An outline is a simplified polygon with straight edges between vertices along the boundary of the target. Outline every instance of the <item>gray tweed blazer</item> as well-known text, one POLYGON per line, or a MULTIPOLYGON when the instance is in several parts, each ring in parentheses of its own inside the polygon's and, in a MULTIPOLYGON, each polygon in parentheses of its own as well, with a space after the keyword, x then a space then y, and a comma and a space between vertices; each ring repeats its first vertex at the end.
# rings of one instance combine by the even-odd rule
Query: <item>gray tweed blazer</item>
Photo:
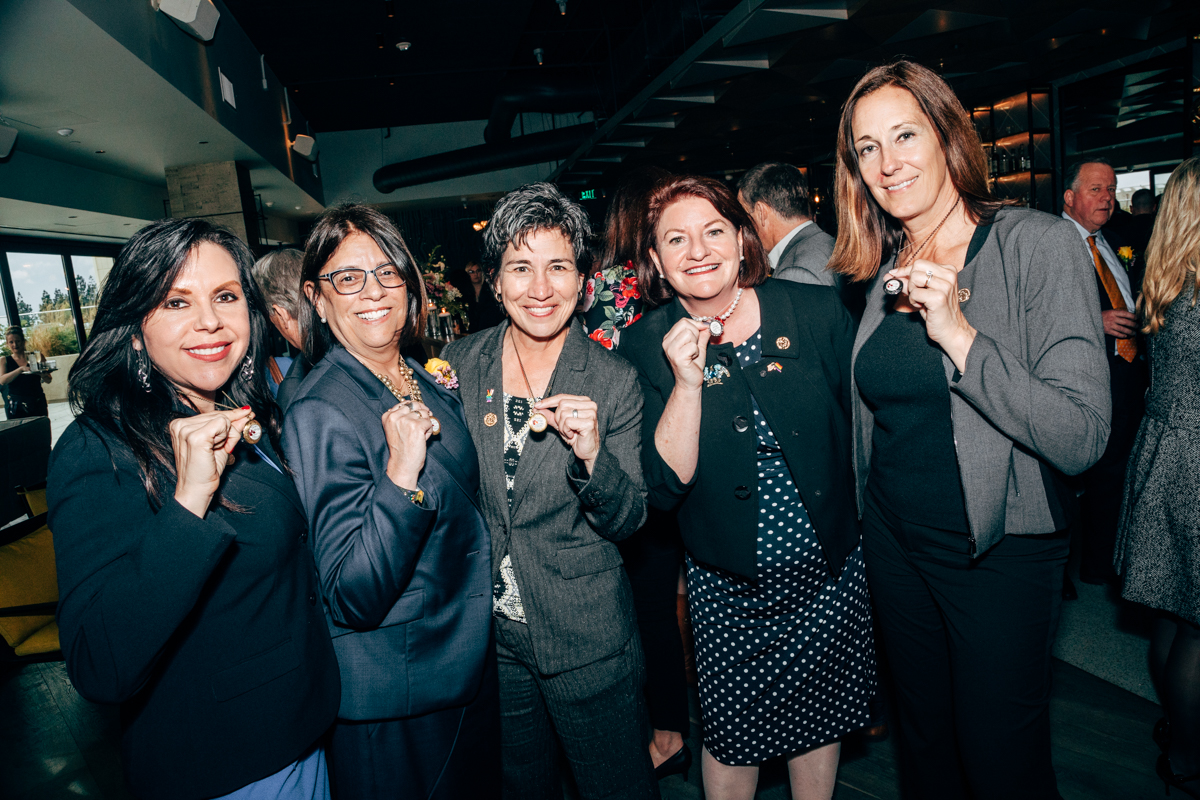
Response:
MULTIPOLYGON (((1038 534, 1059 531, 1069 524, 1073 496, 1056 473, 1077 474, 1091 466, 1103 453, 1109 433, 1111 402, 1099 301, 1093 264, 1072 223, 1055 216, 1023 208, 1001 208, 989 224, 978 226, 958 285, 970 290, 970 299, 961 306, 965 318, 978 332, 961 375, 944 353, 943 361, 950 392, 952 425, 970 532, 970 556, 980 556, 1007 534, 1038 534)), ((854 452, 860 514, 871 458, 873 415, 857 390, 853 392, 854 452)), ((866 306, 854 346, 852 361, 882 322, 889 304, 880 280, 891 264, 881 268, 867 294, 866 306)))
POLYGON ((835 243, 834 238, 813 223, 806 226, 795 235, 781 254, 772 277, 801 283, 830 286, 835 289, 839 287, 838 275, 824 269, 832 255, 835 243))
POLYGON ((578 320, 574 319, 546 395, 565 393, 587 396, 597 403, 602 448, 589 479, 575 473, 576 458, 552 427, 540 434, 530 433, 516 472, 511 509, 508 502, 503 460, 504 430, 502 347, 509 322, 450 343, 441 354, 457 374, 468 427, 478 453, 481 479, 480 503, 492 533, 493 583, 505 553, 510 554, 540 673, 553 674, 583 666, 618 652, 636 631, 631 591, 616 542, 637 532, 645 518, 646 496, 641 463, 641 426, 643 399, 633 366, 586 337, 578 320), (493 426, 485 423, 490 413, 496 416, 493 426))

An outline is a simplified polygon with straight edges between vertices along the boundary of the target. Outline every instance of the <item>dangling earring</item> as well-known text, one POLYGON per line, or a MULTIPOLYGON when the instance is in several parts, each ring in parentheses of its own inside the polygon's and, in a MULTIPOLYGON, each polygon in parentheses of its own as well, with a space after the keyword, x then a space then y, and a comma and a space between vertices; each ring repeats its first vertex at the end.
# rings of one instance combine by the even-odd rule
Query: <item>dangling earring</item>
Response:
POLYGON ((140 385, 145 392, 150 392, 151 388, 149 370, 149 359, 144 350, 138 350, 136 358, 138 363, 137 378, 140 385))
POLYGON ((247 354, 241 369, 241 376, 244 382, 249 382, 253 379, 254 373, 254 366, 251 354, 247 354))

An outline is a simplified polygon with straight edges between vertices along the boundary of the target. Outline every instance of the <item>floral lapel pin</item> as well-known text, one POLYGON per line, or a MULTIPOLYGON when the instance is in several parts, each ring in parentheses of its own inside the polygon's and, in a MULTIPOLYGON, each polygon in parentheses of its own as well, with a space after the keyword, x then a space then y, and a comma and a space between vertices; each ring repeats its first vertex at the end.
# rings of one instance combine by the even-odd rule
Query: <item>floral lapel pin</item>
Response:
POLYGON ((455 390, 459 388, 459 383, 456 373, 448 362, 439 358, 431 358, 425 363, 424 368, 428 373, 432 375, 436 383, 449 390, 455 390))
POLYGON ((730 376, 730 371, 723 365, 719 364, 715 364, 704 368, 703 375, 706 388, 716 385, 723 385, 721 378, 730 376))

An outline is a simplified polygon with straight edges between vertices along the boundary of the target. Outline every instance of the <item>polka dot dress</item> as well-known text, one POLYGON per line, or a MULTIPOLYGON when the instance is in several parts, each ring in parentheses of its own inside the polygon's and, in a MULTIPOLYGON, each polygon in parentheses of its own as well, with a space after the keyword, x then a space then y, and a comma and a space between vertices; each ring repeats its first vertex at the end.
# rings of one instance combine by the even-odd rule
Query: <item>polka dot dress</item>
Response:
MULTIPOLYGON (((727 765, 755 765, 767 759, 829 743, 870 723, 867 703, 875 689, 875 667, 869 603, 861 547, 850 555, 839 578, 830 576, 818 539, 775 437, 752 397, 758 444, 758 581, 751 581, 733 573, 699 564, 687 557, 688 595, 694 630, 704 744, 718 761, 727 765)), ((735 349, 743 369, 760 359, 761 331, 735 349)))

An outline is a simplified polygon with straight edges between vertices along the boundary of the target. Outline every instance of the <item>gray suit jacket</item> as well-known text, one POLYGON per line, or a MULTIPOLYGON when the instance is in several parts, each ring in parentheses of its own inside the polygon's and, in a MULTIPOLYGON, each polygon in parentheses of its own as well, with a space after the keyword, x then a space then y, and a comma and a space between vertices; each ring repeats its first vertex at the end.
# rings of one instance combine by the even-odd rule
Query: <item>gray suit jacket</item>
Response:
POLYGON ((824 269, 832 255, 835 243, 834 238, 823 231, 814 222, 805 227, 795 235, 784 250, 774 271, 773 277, 801 283, 830 286, 838 289, 838 275, 824 269))
MULTIPOLYGON (((989 224, 977 227, 958 285, 971 291, 961 309, 968 322, 978 331, 961 375, 946 354, 942 356, 950 391, 952 427, 970 531, 971 557, 981 555, 1007 534, 1043 534, 1066 528, 1073 496, 1056 473, 1079 474, 1103 454, 1109 432, 1110 402, 1102 326, 1093 265, 1072 224, 1045 213, 1019 208, 1001 208, 989 224)), ((860 514, 870 463, 874 417, 856 389, 853 393, 855 466, 860 514)), ((883 265, 871 286, 853 350, 853 360, 884 318, 890 305, 880 280, 892 264, 883 265)))
POLYGON ((480 503, 492 532, 493 582, 504 554, 510 554, 540 673, 553 674, 583 666, 618 652, 635 632, 631 590, 616 543, 638 531, 645 517, 645 491, 641 462, 642 395, 633 366, 588 338, 574 319, 546 395, 565 393, 587 396, 597 403, 602 447, 589 480, 575 473, 576 456, 551 427, 541 434, 530 433, 516 472, 511 509, 508 502, 503 459, 504 443, 502 346, 509 322, 450 343, 441 354, 456 371, 467 424, 478 453, 481 479, 480 503), (486 425, 487 414, 496 414, 496 424, 486 425))

